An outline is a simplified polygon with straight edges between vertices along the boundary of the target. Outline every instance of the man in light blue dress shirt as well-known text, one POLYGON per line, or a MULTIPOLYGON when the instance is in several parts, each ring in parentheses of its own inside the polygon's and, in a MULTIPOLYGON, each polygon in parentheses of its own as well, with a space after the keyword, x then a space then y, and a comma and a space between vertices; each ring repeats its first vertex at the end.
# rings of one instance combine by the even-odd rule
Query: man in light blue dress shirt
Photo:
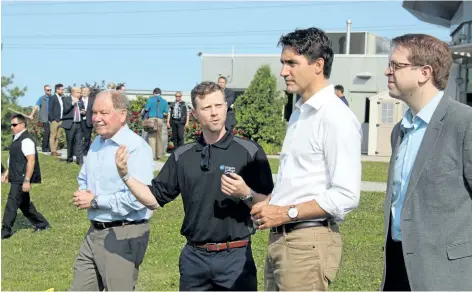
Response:
POLYGON ((395 159, 392 195, 392 205, 391 209, 393 221, 392 222, 391 233, 393 241, 401 241, 400 218, 403 203, 411 174, 416 157, 424 136, 427 127, 432 116, 444 93, 443 91, 439 91, 427 105, 414 117, 410 109, 407 110, 404 117, 401 122, 400 126, 404 134, 402 141, 399 147, 398 153, 395 159))
POLYGON ((138 201, 130 192, 125 183, 127 178, 120 178, 115 163, 115 153, 120 145, 125 145, 130 149, 129 164, 129 174, 145 184, 150 184, 153 177, 154 167, 151 147, 139 136, 129 129, 126 123, 128 111, 128 100, 122 92, 114 90, 102 91, 96 98, 93 107, 93 124, 98 134, 91 146, 78 177, 79 190, 74 193, 74 204, 80 209, 87 209, 88 217, 92 224, 86 235, 74 267, 74 279, 70 290, 114 290, 129 291, 134 290, 137 279, 140 264, 142 263, 149 239, 149 227, 148 220, 152 215, 152 211, 138 201))

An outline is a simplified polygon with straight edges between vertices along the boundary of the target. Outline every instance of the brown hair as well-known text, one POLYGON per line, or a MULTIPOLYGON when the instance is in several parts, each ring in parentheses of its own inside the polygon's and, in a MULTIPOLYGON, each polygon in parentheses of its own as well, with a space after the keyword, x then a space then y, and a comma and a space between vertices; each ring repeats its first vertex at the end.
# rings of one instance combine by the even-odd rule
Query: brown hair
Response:
POLYGON ((197 84, 191 92, 191 99, 194 110, 196 107, 196 102, 197 97, 200 99, 204 99, 204 97, 212 93, 219 91, 222 93, 226 101, 226 98, 224 94, 224 91, 217 83, 209 81, 205 81, 198 84, 197 84))
POLYGON ((424 34, 407 34, 397 37, 392 40, 392 46, 406 48, 409 52, 408 61, 414 65, 422 66, 427 65, 432 67, 433 82, 434 86, 441 90, 445 89, 447 84, 452 64, 452 54, 448 45, 444 42, 432 36, 424 34))

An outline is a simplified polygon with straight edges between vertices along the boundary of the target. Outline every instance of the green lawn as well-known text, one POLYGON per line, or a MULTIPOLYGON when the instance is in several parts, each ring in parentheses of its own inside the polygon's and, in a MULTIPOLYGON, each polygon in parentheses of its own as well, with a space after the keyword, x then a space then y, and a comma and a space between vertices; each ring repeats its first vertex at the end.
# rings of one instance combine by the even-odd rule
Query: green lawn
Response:
MULTIPOLYGON (((52 229, 37 234, 33 234, 29 224, 20 212, 15 225, 17 233, 10 239, 2 241, 2 290, 45 290, 52 287, 58 290, 67 290, 72 280, 74 261, 85 234, 89 226, 85 211, 77 210, 71 203, 72 193, 77 189, 76 176, 79 170, 78 165, 59 162, 54 158, 42 155, 40 159, 43 178, 43 185, 33 185, 32 199, 39 211, 43 213, 52 225, 52 229)), ((383 195, 378 193, 362 193, 360 207, 347 216, 347 220, 341 226, 344 244, 343 264, 339 275, 330 290, 378 290, 382 271, 383 195)), ((182 204, 180 198, 156 212, 151 221, 151 235, 148 250, 140 271, 137 290, 178 290, 178 257, 185 240, 179 233, 183 215, 182 204)), ((253 247, 259 275, 259 290, 263 289, 263 271, 268 233, 266 231, 255 234, 253 247)), ((9 189, 9 185, 2 185, 2 209, 9 189)), ((2 161, 6 161, 4 152, 2 161)))
MULTIPOLYGON (((388 162, 374 162, 362 161, 362 181, 385 182, 387 181, 388 171, 388 162)), ((279 160, 275 158, 269 158, 269 163, 271 167, 272 173, 277 173, 279 166, 279 160)))

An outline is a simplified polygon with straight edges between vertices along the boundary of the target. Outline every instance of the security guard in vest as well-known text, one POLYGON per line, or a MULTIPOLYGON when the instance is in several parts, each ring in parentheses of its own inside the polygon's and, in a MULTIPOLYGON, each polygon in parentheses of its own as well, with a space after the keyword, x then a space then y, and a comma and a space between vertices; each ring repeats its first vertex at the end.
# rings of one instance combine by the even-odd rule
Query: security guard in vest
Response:
POLYGON ((256 229, 249 212, 255 203, 265 201, 274 186, 270 167, 266 155, 260 146, 254 142, 236 137, 224 127, 227 109, 224 92, 220 86, 213 82, 203 82, 195 87, 191 93, 194 115, 202 125, 202 134, 196 141, 180 147, 172 153, 157 177, 147 186, 133 178, 133 173, 128 173, 127 162, 127 148, 121 145, 116 154, 116 161, 118 172, 135 197, 150 209, 165 205, 181 194, 185 213, 181 234, 187 238, 187 243, 181 253, 179 261, 180 279, 180 291, 197 290, 220 290, 253 291, 257 290, 257 271, 252 254, 250 237, 256 229))
POLYGON ((4 183, 10 182, 11 186, 6 205, 3 218, 1 236, 3 240, 13 235, 12 228, 16 219, 18 207, 24 215, 35 227, 34 231, 40 231, 49 228, 49 223, 36 209, 34 205, 30 200, 31 183, 41 183, 41 176, 37 150, 33 138, 26 129, 26 119, 23 115, 19 114, 12 117, 11 122, 11 129, 14 134, 14 138, 10 148, 8 166, 1 178, 4 183))

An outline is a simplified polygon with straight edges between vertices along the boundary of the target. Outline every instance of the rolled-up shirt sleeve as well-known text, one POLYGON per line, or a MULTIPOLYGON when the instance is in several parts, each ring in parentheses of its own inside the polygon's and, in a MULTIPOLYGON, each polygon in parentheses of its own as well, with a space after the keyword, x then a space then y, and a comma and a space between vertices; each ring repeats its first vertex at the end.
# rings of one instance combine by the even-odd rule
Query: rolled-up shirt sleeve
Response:
MULTIPOLYGON (((138 201, 130 191, 127 186, 123 182, 123 188, 120 190, 111 194, 100 194, 97 198, 97 204, 100 209, 109 210, 113 213, 116 213, 124 216, 133 211, 140 210, 146 207, 138 201)), ((139 147, 129 152, 128 167, 129 174, 134 178, 146 185, 150 184, 153 178, 154 166, 154 162, 152 158, 152 151, 150 147, 139 147)))
POLYGON ((316 200, 320 207, 328 213, 337 221, 343 220, 345 215, 356 208, 359 204, 362 169, 361 160, 361 154, 362 132, 360 127, 355 119, 333 121, 331 118, 325 125, 324 145, 325 153, 325 157, 330 179, 330 186, 324 193, 317 196, 316 200))

